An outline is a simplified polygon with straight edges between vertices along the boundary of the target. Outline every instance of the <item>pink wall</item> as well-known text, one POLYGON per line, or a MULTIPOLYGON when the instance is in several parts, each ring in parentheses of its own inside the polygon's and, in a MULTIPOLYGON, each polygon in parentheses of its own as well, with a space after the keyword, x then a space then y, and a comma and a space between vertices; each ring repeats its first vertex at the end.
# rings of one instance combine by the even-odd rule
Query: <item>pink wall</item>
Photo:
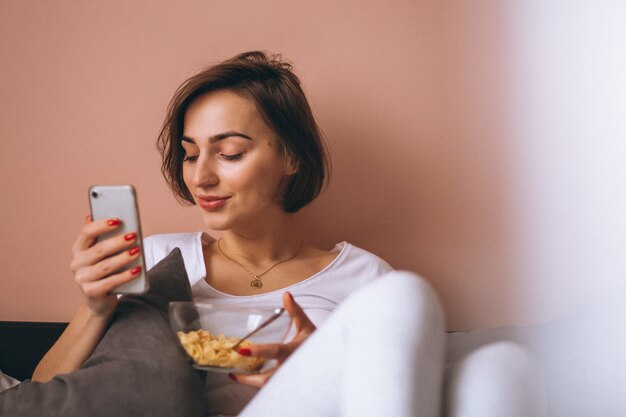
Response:
POLYGON ((494 111, 499 114, 499 91, 490 88, 487 96, 474 96, 484 81, 499 77, 500 69, 481 59, 498 60, 501 46, 488 40, 490 32, 500 30, 491 15, 477 14, 478 26, 468 26, 459 16, 464 10, 442 10, 426 2, 320 2, 274 0, 269 2, 214 2, 202 0, 180 3, 111 1, 97 4, 78 1, 62 3, 2 2, 0 39, 3 56, 1 84, 4 103, 1 108, 2 156, 2 280, 0 284, 0 320, 69 320, 80 298, 68 269, 69 248, 87 210, 86 189, 93 183, 134 183, 139 190, 145 234, 197 229, 202 224, 192 209, 178 208, 162 182, 153 143, 167 102, 175 87, 198 68, 243 50, 257 48, 280 52, 293 60, 331 147, 335 170, 331 189, 304 215, 312 240, 326 247, 339 240, 349 240, 383 256, 397 267, 418 271, 430 280, 444 301, 452 329, 491 325, 510 321, 516 305, 509 283, 515 275, 515 245, 512 234, 510 175, 501 123, 490 123, 494 111))
POLYGON ((304 214, 302 223, 314 242, 326 247, 345 239, 381 255, 396 267, 420 272, 431 282, 442 298, 451 329, 468 329, 529 321, 524 306, 520 231, 525 221, 520 209, 522 183, 516 153, 524 140, 512 134, 509 16, 503 2, 355 1, 164 1, 113 1, 93 3, 76 0, 63 2, 0 2, 0 90, 3 98, 0 111, 2 194, 0 224, 3 260, 0 272, 0 320, 68 321, 81 297, 68 270, 69 248, 88 210, 86 188, 95 183, 133 183, 138 189, 145 234, 195 230, 202 224, 193 209, 178 207, 161 180, 154 142, 166 105, 175 87, 199 68, 244 50, 261 49, 282 53, 295 64, 332 151, 335 174, 330 189, 304 214))

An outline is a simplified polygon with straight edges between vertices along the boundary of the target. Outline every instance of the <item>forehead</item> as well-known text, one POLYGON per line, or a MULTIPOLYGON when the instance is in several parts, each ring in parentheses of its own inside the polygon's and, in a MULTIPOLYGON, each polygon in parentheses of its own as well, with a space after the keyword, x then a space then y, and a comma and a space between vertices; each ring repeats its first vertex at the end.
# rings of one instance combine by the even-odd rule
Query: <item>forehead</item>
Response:
POLYGON ((228 90, 219 90, 203 94, 194 100, 188 107, 184 117, 184 135, 197 139, 208 137, 228 131, 238 131, 253 136, 262 134, 270 130, 259 113, 254 101, 228 90))

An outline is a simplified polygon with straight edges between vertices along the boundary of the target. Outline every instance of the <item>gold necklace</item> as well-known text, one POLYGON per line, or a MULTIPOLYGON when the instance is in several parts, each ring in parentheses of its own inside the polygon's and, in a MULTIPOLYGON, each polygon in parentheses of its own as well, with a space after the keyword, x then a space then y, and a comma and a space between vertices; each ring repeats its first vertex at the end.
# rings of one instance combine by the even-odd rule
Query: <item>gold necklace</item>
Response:
POLYGON ((220 243, 222 239, 220 238, 217 242, 217 247, 221 254, 231 261, 235 263, 245 270, 245 271, 254 278, 252 280, 249 285, 253 288, 258 289, 262 288, 262 282, 260 278, 271 270, 278 265, 293 259, 299 254, 303 246, 303 242, 302 240, 298 249, 293 255, 286 259, 278 261, 272 265, 266 270, 259 274, 255 274, 248 269, 242 264, 225 253, 222 249, 220 243))

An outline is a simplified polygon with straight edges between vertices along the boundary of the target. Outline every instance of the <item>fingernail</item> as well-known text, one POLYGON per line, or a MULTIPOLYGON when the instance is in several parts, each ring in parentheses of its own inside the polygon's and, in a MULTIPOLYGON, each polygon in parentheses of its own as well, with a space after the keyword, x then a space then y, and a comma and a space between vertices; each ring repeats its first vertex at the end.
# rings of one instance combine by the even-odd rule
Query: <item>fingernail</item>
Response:
POLYGON ((136 267, 130 270, 131 275, 138 275, 141 271, 141 267, 139 266, 136 267))
POLYGON ((244 348, 238 348, 236 352, 243 356, 251 356, 252 353, 250 349, 244 348))
POLYGON ((235 375, 231 373, 230 374, 229 372, 228 377, 231 379, 236 382, 238 382, 238 381, 235 375))
POLYGON ((121 220, 117 219, 111 219, 106 223, 110 226, 116 226, 121 224, 121 220))
POLYGON ((140 252, 140 248, 141 247, 137 246, 128 251, 129 255, 133 256, 134 255, 140 252))
POLYGON ((136 233, 129 233, 125 235, 124 238, 127 241, 131 241, 136 239, 136 233))

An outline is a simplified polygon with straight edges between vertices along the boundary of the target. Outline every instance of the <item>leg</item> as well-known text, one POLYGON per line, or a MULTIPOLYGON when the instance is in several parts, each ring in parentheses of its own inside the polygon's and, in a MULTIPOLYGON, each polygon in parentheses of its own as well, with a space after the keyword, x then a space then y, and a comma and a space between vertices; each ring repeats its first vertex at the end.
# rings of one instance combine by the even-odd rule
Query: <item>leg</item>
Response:
POLYGON ((520 346, 510 342, 497 342, 480 348, 465 357, 451 369, 445 397, 447 413, 447 417, 532 417, 544 415, 541 393, 541 383, 537 369, 536 359, 520 346))
POLYGON ((349 417, 388 416, 404 417, 423 416, 438 416, 439 410, 445 337, 443 314, 435 294, 424 280, 408 272, 393 272, 360 289, 346 299, 327 321, 297 350, 244 410, 240 417, 287 416, 310 417, 339 416, 349 417))

